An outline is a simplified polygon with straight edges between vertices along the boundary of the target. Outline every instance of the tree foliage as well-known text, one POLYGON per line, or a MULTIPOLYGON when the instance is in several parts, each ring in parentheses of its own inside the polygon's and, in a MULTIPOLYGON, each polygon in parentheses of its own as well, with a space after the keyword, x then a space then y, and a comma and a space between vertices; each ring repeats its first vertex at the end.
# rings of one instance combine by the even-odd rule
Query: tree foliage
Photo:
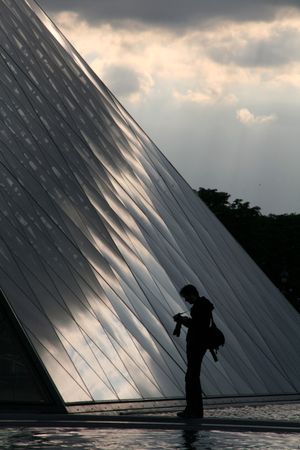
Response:
POLYGON ((230 203, 230 194, 213 189, 205 189, 200 187, 197 192, 198 195, 214 213, 235 238, 299 312, 300 310, 300 214, 267 215, 263 215, 259 206, 250 206, 250 202, 245 202, 241 199, 236 199, 230 203))

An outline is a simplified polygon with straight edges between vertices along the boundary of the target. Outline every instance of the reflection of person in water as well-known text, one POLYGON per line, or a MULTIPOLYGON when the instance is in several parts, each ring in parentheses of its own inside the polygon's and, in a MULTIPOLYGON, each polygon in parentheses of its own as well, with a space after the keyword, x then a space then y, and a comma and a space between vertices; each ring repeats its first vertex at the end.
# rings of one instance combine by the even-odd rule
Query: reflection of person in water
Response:
MULTIPOLYGON (((200 437, 199 432, 198 430, 193 430, 189 429, 187 430, 183 430, 182 433, 182 441, 183 439, 182 445, 183 443, 182 448, 184 450, 195 450, 201 446, 194 446, 198 444, 201 445, 200 437)), ((207 448, 209 447, 204 447, 207 448)))
POLYGON ((188 328, 186 339, 187 369, 185 378, 186 398, 186 407, 184 411, 178 413, 178 417, 191 418, 203 418, 203 410, 202 391, 200 381, 200 372, 202 360, 207 349, 207 337, 212 315, 213 305, 209 300, 202 296, 200 297, 196 287, 192 285, 185 285, 180 292, 180 296, 184 298, 186 302, 190 303, 192 307, 190 312, 191 318, 178 314, 173 317, 177 325, 174 333, 178 335, 178 328, 182 325, 188 328))

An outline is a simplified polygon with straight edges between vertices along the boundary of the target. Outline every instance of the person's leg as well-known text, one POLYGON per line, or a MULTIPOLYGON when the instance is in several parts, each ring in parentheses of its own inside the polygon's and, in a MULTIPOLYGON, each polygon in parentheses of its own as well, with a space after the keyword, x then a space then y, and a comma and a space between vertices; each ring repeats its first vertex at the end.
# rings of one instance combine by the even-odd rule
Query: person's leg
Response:
POLYGON ((200 373, 202 360, 205 353, 206 349, 195 349, 191 348, 187 350, 187 370, 185 379, 186 385, 186 401, 187 403, 186 410, 188 414, 194 414, 199 416, 203 416, 203 407, 202 392, 200 380, 200 373))

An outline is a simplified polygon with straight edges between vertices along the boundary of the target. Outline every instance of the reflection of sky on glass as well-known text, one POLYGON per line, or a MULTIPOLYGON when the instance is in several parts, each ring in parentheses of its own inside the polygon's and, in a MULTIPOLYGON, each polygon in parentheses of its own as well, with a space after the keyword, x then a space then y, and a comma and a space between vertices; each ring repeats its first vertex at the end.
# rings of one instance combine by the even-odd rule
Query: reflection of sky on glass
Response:
POLYGON ((235 0, 213 6, 207 1, 195 2, 191 0, 184 7, 175 1, 169 14, 158 6, 146 6, 146 1, 133 5, 128 2, 106 4, 95 0, 86 1, 83 7, 79 2, 40 0, 41 5, 51 14, 67 36, 97 73, 120 99, 194 188, 201 186, 224 190, 262 207, 265 213, 300 212, 300 184, 298 175, 299 159, 298 144, 299 84, 300 11, 293 1, 270 2, 266 0, 243 7, 235 0))

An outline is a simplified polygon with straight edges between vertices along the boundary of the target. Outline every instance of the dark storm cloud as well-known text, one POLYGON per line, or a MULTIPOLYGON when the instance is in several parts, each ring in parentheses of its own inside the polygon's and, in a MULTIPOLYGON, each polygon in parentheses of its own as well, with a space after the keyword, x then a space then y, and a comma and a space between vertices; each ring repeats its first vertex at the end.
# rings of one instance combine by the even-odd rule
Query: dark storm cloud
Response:
POLYGON ((300 31, 294 28, 290 29, 276 29, 266 38, 253 38, 236 42, 233 40, 230 45, 229 43, 213 45, 208 51, 208 55, 214 60, 219 63, 227 65, 232 63, 244 67, 261 67, 280 66, 295 61, 299 61, 300 57, 299 53, 300 43, 300 31))
POLYGON ((203 21, 211 19, 226 18, 238 20, 269 20, 273 18, 278 8, 294 6, 300 8, 299 0, 187 0, 77 0, 38 0, 39 4, 48 12, 71 11, 78 13, 90 22, 97 22, 127 19, 161 25, 174 26, 187 25, 196 21, 203 21))

